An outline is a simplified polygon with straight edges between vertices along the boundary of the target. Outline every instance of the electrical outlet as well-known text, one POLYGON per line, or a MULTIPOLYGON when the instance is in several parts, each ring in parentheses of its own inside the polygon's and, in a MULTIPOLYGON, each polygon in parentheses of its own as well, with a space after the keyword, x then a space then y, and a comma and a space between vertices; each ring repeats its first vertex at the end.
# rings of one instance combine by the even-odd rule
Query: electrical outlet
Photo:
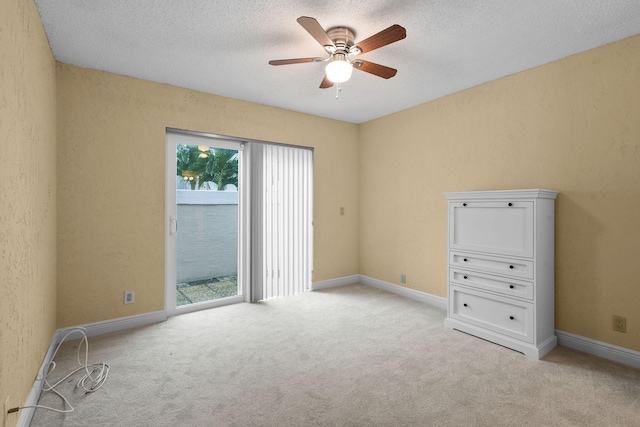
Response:
POLYGON ((401 274, 401 282, 402 284, 406 284, 406 274, 401 274))
POLYGON ((135 291, 125 291, 124 296, 124 304, 133 304, 135 299, 134 292, 135 291))
POLYGON ((626 318, 621 316, 613 315, 613 330, 616 331, 623 333, 626 333, 626 318))
POLYGON ((3 426, 8 426, 8 416, 9 416, 8 412, 10 408, 10 396, 7 396, 4 402, 3 421, 3 426))

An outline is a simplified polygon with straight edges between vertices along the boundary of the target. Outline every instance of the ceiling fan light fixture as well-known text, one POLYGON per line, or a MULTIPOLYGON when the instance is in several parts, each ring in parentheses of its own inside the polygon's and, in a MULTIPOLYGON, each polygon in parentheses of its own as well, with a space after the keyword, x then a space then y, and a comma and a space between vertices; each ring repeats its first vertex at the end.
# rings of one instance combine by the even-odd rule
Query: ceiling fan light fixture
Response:
POLYGON ((345 54, 335 54, 331 61, 327 65, 325 70, 327 78, 334 83, 342 83, 347 81, 350 79, 353 69, 352 65, 346 58, 345 54))

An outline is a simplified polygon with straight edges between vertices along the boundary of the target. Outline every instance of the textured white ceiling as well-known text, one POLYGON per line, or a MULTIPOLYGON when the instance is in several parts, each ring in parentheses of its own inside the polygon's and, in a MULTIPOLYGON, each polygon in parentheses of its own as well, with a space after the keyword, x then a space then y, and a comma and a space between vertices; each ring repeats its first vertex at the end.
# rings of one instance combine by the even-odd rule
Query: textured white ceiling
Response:
POLYGON ((276 1, 252 0, 35 0, 57 61, 340 120, 361 123, 483 83, 640 33, 640 0, 343 0, 339 1, 293 0, 276 1), (324 50, 295 20, 301 16, 314 16, 325 29, 336 26, 348 26, 356 32, 356 43, 396 23, 407 29, 407 38, 363 55, 363 59, 396 68, 399 73, 388 81, 358 70, 342 87, 340 98, 335 99, 336 89, 318 89, 324 75, 324 64, 310 63, 274 67, 267 64, 272 59, 325 56, 324 50))

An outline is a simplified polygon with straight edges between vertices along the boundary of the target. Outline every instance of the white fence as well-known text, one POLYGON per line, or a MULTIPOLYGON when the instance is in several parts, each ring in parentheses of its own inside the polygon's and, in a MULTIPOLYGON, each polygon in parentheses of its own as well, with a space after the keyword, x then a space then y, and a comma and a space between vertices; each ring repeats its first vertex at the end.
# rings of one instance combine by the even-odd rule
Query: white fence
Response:
POLYGON ((238 191, 185 190, 179 189, 177 193, 177 216, 178 220, 177 249, 177 283, 182 283, 208 279, 216 277, 231 276, 237 275, 238 255, 238 191))

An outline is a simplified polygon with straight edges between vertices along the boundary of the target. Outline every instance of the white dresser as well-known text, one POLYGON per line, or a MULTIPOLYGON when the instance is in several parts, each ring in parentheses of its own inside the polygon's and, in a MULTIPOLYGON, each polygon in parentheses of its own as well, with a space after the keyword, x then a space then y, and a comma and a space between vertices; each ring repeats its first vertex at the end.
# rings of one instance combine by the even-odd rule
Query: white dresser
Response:
POLYGON ((554 207, 557 191, 532 189, 528 190, 513 190, 445 193, 448 203, 448 310, 445 325, 521 352, 530 357, 540 359, 557 345, 557 339, 554 333, 554 207))

